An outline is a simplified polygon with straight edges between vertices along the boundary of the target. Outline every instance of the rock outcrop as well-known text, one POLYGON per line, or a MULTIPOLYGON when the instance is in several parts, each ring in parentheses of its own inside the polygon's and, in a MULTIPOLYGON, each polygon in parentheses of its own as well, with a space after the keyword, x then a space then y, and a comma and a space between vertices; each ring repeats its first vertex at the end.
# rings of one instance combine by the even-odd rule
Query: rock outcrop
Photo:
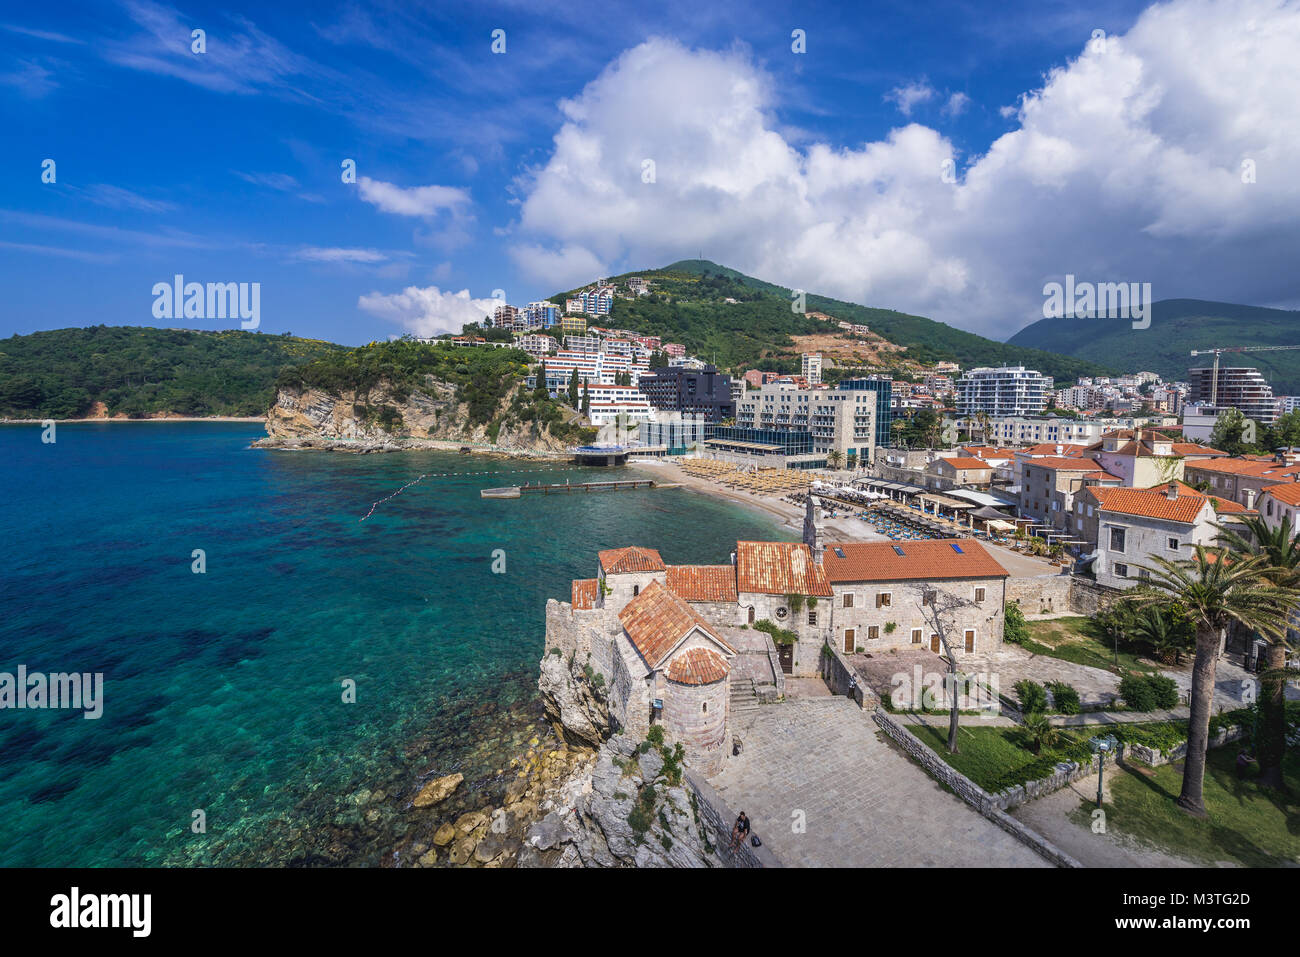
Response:
POLYGON ((651 742, 636 742, 626 734, 611 738, 599 751, 593 767, 552 791, 538 808, 546 815, 528 828, 516 856, 516 865, 528 867, 720 867, 724 865, 710 841, 693 792, 681 782, 680 766, 669 762, 651 742))
POLYGON ((604 695, 592 683, 574 661, 559 654, 545 654, 540 664, 539 688, 547 715, 567 739, 594 747, 599 747, 612 732, 609 711, 604 695))
MULTIPOLYGON (((286 387, 280 388, 266 418, 267 438, 254 442, 254 447, 359 452, 382 452, 444 447, 453 442, 515 455, 550 455, 564 452, 569 445, 532 422, 499 424, 494 432, 489 423, 469 424, 468 405, 456 401, 456 386, 427 376, 423 387, 407 392, 382 382, 365 393, 286 387)), ((517 386, 501 403, 498 413, 505 410, 521 386, 517 386)))

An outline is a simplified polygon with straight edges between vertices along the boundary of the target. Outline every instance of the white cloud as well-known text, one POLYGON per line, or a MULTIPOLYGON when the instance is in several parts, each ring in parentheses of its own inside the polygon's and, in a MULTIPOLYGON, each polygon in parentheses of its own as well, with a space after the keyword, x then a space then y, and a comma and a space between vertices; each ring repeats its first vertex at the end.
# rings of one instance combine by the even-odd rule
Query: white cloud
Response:
POLYGON ((896 103, 899 110, 904 116, 910 116, 914 107, 920 103, 929 101, 936 95, 936 91, 923 79, 919 81, 896 87, 884 96, 885 101, 896 103))
POLYGON ((467 288, 456 293, 440 290, 437 286, 421 287, 410 286, 399 293, 387 295, 376 292, 361 296, 358 301, 359 308, 377 317, 399 324, 405 331, 417 336, 428 337, 450 332, 459 334, 465 324, 480 321, 494 310, 498 303, 491 299, 472 299, 467 288))
POLYGON ((388 261, 388 255, 374 249, 306 246, 295 251, 290 257, 290 261, 321 262, 377 263, 388 261))
POLYGON ((361 197, 365 201, 374 205, 382 211, 398 215, 427 218, 433 217, 444 211, 457 212, 471 203, 468 191, 458 188, 434 185, 405 188, 363 176, 358 181, 361 197))
POLYGON ((968 95, 962 92, 956 92, 951 94, 941 111, 945 115, 951 117, 960 116, 966 110, 970 103, 970 99, 968 95))
POLYGON ((789 140, 777 116, 776 83, 742 51, 694 51, 658 38, 626 51, 574 98, 560 104, 564 118, 548 160, 518 183, 522 201, 510 255, 534 276, 554 269, 553 289, 619 268, 643 268, 699 255, 775 282, 876 305, 916 312, 1002 338, 1041 315, 1043 283, 1070 273, 1088 281, 1151 281, 1155 298, 1192 297, 1275 304, 1300 302, 1294 254, 1300 243, 1300 114, 1300 72, 1294 69, 1294 50, 1300 47, 1300 2, 1176 0, 1147 10, 1126 35, 1109 38, 1104 51, 1088 50, 1083 36, 1078 57, 1047 74, 1043 87, 1020 96, 1013 129, 962 169, 956 183, 945 182, 941 171, 957 150, 940 132, 914 122, 859 146, 789 140), (1257 182, 1242 183, 1241 163, 1254 160, 1257 182), (655 161, 654 183, 642 182, 643 160, 655 161))

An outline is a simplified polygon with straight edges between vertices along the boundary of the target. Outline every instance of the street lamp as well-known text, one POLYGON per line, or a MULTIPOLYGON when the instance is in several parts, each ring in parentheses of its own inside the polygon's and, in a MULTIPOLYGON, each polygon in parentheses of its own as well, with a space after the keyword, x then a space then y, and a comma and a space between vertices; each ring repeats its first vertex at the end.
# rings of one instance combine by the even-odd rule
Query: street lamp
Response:
POLYGON ((1098 755, 1098 775, 1097 808, 1102 807, 1104 759, 1107 754, 1115 751, 1118 744, 1117 738, 1111 734, 1093 736, 1088 743, 1091 750, 1098 755))

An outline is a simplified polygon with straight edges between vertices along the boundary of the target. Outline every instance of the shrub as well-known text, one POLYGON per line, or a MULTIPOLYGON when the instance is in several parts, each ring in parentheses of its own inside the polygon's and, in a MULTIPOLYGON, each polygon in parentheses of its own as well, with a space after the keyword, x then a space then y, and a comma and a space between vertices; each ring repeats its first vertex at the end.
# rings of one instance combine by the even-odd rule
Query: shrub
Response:
POLYGON ((1068 715, 1079 714, 1081 709, 1079 694, 1075 688, 1066 682, 1050 682, 1047 686, 1051 692, 1057 713, 1068 715))
POLYGON ((1121 680, 1119 689, 1121 697, 1131 709, 1144 712, 1153 710, 1155 706, 1155 693, 1151 686, 1141 675, 1129 674, 1121 680))
POLYGON ((1047 705, 1047 697, 1045 689, 1038 683, 1028 679, 1023 679, 1015 683, 1014 688, 1020 703, 1020 709, 1024 714, 1039 713, 1045 710, 1047 705))
POLYGON ((661 747, 664 743, 664 733, 663 726, 657 724, 651 726, 647 733, 647 740, 657 747, 661 747))
POLYGON ((1145 677, 1153 692, 1157 709, 1171 709, 1177 707, 1180 701, 1180 696, 1176 682, 1171 678, 1161 674, 1150 674, 1145 677))
POLYGON ((1030 637, 1026 620, 1018 604, 1013 602, 1006 605, 1004 616, 1004 641, 1016 644, 1021 644, 1030 637))

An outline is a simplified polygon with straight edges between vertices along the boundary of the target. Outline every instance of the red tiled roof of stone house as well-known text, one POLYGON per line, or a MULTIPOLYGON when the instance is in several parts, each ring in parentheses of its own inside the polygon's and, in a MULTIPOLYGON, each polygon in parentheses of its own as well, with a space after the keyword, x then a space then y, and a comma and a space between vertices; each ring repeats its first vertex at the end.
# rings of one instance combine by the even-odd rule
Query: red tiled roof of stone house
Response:
POLYGON ((954 469, 979 470, 985 470, 993 468, 988 463, 978 458, 970 457, 954 457, 950 458, 941 458, 936 460, 936 465, 944 461, 954 469))
POLYGON ((994 557, 977 542, 969 539, 891 542, 858 542, 829 544, 823 558, 827 578, 833 583, 981 578, 1005 578, 1010 574, 994 557))
POLYGON ((1300 482, 1285 482, 1274 485, 1267 486, 1262 490, 1261 495, 1266 494, 1282 504, 1290 506, 1300 506, 1300 482))
POLYGON ((1098 470, 1098 463, 1092 457, 1065 457, 1048 456, 1024 460, 1021 466, 1025 468, 1039 468, 1055 470, 1088 472, 1098 470))
POLYGON ((778 595, 795 594, 811 596, 830 597, 832 592, 823 569, 815 562, 807 545, 800 543, 738 541, 736 553, 737 588, 739 592, 778 595))
POLYGON ((729 666, 723 657, 710 649, 697 647, 686 650, 672 660, 667 671, 668 680, 676 683, 688 685, 705 685, 715 683, 725 679, 730 671, 729 666))
POLYGON ((1150 489, 1093 487, 1089 489, 1103 510, 1136 516, 1173 521, 1185 524, 1193 524, 1208 501, 1208 497, 1198 492, 1185 492, 1180 489, 1174 497, 1169 497, 1167 484, 1150 489))
POLYGON ((598 553, 600 565, 606 574, 614 573, 653 572, 665 570, 665 565, 659 552, 652 548, 630 546, 628 547, 603 550, 598 553))
POLYGON ((581 580, 573 580, 571 588, 571 602, 573 610, 588 610, 594 608, 599 595, 599 581, 595 579, 585 579, 581 580))
POLYGON ((619 619, 633 645, 651 670, 657 668, 667 655, 689 632, 698 627, 702 632, 728 650, 735 651, 686 602, 656 580, 629 602, 619 614, 619 619))
POLYGON ((667 566, 666 584, 668 588, 680 597, 688 601, 711 602, 736 602, 738 597, 735 567, 730 565, 684 565, 680 566, 667 566))
POLYGON ((1061 448, 1060 455, 1070 457, 1076 456, 1089 447, 1077 444, 1058 443, 1042 443, 1021 449, 1012 449, 1011 451, 1033 456, 1049 456, 1058 454, 1055 449, 1061 448))

